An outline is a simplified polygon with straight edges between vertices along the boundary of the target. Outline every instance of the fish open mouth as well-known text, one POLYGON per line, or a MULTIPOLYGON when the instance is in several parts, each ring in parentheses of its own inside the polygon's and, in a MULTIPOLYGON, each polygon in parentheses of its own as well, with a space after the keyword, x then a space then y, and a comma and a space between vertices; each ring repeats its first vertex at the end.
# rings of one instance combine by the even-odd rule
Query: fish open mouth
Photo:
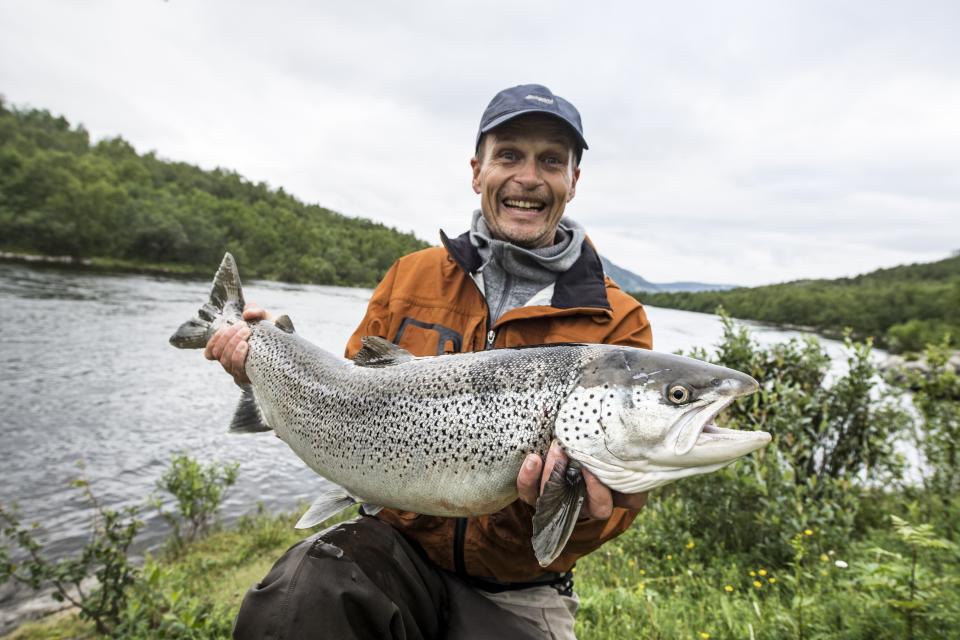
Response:
POLYGON ((682 417, 678 426, 674 452, 678 456, 683 456, 708 462, 714 460, 731 459, 752 451, 770 442, 770 435, 765 432, 723 428, 716 425, 715 417, 735 400, 734 395, 716 400, 689 412, 682 417))
POLYGON ((760 448, 770 441, 770 434, 763 431, 747 431, 718 427, 714 420, 718 414, 730 405, 737 397, 730 396, 713 401, 684 415, 677 429, 677 438, 674 448, 675 455, 684 457, 688 463, 705 464, 732 460, 760 448))

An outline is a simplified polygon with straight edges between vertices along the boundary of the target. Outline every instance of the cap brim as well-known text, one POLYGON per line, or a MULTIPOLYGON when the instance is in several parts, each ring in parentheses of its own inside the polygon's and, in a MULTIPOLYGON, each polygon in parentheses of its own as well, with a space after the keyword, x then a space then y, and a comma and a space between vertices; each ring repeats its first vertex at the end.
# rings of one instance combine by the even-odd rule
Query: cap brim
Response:
POLYGON ((504 114, 488 123, 479 130, 475 146, 479 144, 480 139, 482 135, 499 126, 511 120, 523 115, 533 113, 541 114, 553 117, 567 124, 573 134, 578 142, 584 150, 589 148, 583 136, 577 129, 576 124, 565 117, 559 114, 539 109, 525 109, 504 114))

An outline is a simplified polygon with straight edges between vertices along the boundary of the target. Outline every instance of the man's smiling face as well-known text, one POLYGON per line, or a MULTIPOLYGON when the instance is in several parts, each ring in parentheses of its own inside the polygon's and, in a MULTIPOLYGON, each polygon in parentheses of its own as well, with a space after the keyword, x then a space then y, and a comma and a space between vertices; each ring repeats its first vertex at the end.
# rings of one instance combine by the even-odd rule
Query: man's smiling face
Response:
POLYGON ((481 195, 481 209, 486 223, 494 237, 528 248, 547 246, 554 244, 556 229, 567 203, 573 198, 580 171, 576 164, 576 153, 572 136, 567 126, 554 117, 533 114, 514 119, 486 134, 480 144, 477 157, 471 159, 474 191, 481 195))

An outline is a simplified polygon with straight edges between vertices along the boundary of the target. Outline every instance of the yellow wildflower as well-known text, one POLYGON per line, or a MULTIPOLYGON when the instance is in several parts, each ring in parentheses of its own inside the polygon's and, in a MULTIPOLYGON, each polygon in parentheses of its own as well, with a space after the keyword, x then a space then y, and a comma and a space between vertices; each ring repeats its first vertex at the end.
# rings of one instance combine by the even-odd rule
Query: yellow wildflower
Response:
POLYGON ((770 584, 775 584, 776 582, 776 578, 772 577, 771 577, 767 579, 770 584))
POLYGON ((814 534, 813 530, 809 529, 805 529, 803 533, 807 536, 811 536, 814 534))
POLYGON ((636 561, 632 558, 628 560, 628 563, 627 563, 630 568, 634 568, 636 565, 636 561))
POLYGON ((698 637, 702 640, 709 640, 711 636, 710 635, 709 633, 705 632, 700 632, 698 637))
POLYGON ((830 559, 828 555, 826 554, 821 554, 819 558, 821 562, 828 562, 830 559))
POLYGON ((666 557, 667 560, 670 561, 672 560, 673 556, 670 554, 669 553, 666 557))
POLYGON ((686 548, 689 549, 693 549, 695 546, 695 542, 691 540, 686 544, 686 548))
POLYGON ((748 572, 751 577, 755 577, 756 576, 756 572, 752 570, 748 572))
POLYGON ((724 589, 727 593, 730 593, 734 591, 734 587, 730 585, 726 585, 725 584, 724 589))
POLYGON ((764 569, 760 569, 758 572, 759 576, 765 576, 767 575, 767 571, 764 569))
POLYGON ((646 573, 646 571, 644 569, 640 569, 639 571, 640 575, 645 575, 646 573))
POLYGON ((754 581, 753 582, 753 586, 758 589, 762 587, 762 583, 760 581, 756 580, 754 581))

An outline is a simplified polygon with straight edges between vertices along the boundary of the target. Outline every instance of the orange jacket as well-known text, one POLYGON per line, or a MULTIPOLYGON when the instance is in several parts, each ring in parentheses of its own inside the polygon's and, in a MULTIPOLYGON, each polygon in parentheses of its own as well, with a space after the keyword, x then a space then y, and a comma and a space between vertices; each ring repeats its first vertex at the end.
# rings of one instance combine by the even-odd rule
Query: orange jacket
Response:
MULTIPOLYGON (((373 293, 365 316, 347 344, 346 356, 351 359, 360 349, 362 336, 382 336, 418 356, 561 342, 609 343, 649 349, 653 346, 651 329, 642 306, 603 274, 601 261, 589 241, 583 244, 581 256, 569 270, 560 274, 555 284, 550 306, 533 305, 511 309, 490 327, 487 303, 472 276, 482 262, 466 233, 452 240, 441 234, 444 246, 426 249, 400 258, 389 270, 373 293)), ((416 541, 436 565, 459 574, 505 582, 526 582, 545 574, 535 558, 531 544, 533 508, 519 500, 497 513, 473 518, 444 518, 385 509, 377 516, 397 528, 407 537, 416 541)), ((568 572, 576 560, 626 530, 638 512, 616 508, 609 520, 584 520, 578 523, 563 553, 545 571, 568 572)))

